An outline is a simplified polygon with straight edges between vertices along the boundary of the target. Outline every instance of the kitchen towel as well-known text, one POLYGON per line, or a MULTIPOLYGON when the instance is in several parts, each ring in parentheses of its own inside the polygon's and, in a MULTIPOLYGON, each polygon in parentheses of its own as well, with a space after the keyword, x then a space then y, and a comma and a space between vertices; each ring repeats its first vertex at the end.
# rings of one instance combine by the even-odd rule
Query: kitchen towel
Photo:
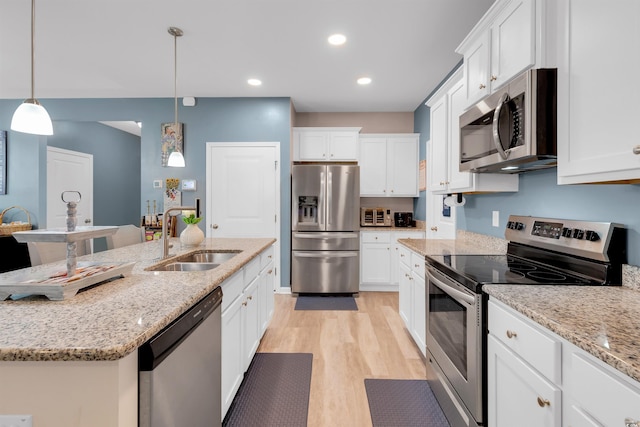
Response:
POLYGON ((277 427, 285 426, 296 427, 306 427, 308 410, 313 355, 309 353, 256 353, 236 395, 223 421, 223 427, 244 427, 248 426, 277 427))
POLYGON ((450 427, 435 397, 426 380, 367 379, 366 379, 365 385, 372 421, 373 427, 450 427))
POLYGON ((320 295, 316 296, 298 296, 295 305, 295 310, 352 310, 357 311, 358 309, 355 299, 350 296, 333 296, 320 295))

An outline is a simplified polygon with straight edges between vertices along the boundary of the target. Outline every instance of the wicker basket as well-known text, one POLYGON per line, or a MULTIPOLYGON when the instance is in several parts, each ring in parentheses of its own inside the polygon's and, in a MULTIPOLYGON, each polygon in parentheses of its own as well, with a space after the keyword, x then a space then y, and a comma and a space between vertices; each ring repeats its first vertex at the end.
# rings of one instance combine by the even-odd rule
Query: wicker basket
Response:
POLYGON ((30 215, 27 210, 19 206, 12 206, 3 210, 0 214, 0 235, 11 235, 13 232, 31 230, 32 227, 30 219, 30 215), (12 209, 19 209, 23 211, 26 215, 27 219, 27 223, 13 224, 8 224, 2 223, 5 214, 12 209))

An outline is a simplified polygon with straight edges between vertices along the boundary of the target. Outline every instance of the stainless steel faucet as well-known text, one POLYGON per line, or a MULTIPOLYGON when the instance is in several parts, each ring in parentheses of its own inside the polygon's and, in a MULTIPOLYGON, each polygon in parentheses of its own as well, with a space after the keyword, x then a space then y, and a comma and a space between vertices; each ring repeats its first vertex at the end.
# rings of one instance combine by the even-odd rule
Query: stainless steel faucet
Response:
POLYGON ((167 220, 170 212, 175 211, 190 210, 194 210, 196 217, 200 218, 200 199, 196 198, 195 201, 195 207, 182 206, 172 207, 164 211, 163 216, 162 231, 163 247, 163 251, 161 259, 169 257, 168 250, 169 252, 169 245, 168 232, 167 225, 169 221, 167 220))

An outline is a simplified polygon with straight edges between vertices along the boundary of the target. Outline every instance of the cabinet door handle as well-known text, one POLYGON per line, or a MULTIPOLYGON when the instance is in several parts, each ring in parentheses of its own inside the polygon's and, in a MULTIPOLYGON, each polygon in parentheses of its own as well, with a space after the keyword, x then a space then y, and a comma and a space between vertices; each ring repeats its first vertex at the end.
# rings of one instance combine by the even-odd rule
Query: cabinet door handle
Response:
POLYGON ((513 331, 508 330, 507 329, 506 334, 509 339, 517 337, 517 333, 513 331))
POLYGON ((274 269, 270 269, 268 272, 268 274, 272 274, 273 270, 274 269))
POLYGON ((247 301, 244 301, 241 303, 243 306, 247 306, 247 301))
POLYGON ((213 229, 218 229, 219 225, 218 227, 218 224, 212 224, 211 227, 213 229))
POLYGON ((436 226, 432 227, 431 226, 430 230, 436 232, 438 231, 438 227, 436 226))
POLYGON ((486 85, 485 85, 481 83, 479 85, 479 89, 482 89, 486 88, 486 85))
POLYGON ((633 154, 638 155, 640 155, 640 145, 636 145, 633 149, 633 154))
POLYGON ((497 80, 497 76, 493 75, 492 75, 490 79, 490 81, 495 81, 497 80))
POLYGON ((247 300, 252 300, 252 296, 250 294, 247 298, 247 300))
POLYGON ((624 427, 640 427, 640 421, 631 419, 632 418, 625 418, 624 423, 624 427))
POLYGON ((542 397, 537 397, 537 402, 540 407, 550 406, 550 401, 546 399, 540 398, 542 397))

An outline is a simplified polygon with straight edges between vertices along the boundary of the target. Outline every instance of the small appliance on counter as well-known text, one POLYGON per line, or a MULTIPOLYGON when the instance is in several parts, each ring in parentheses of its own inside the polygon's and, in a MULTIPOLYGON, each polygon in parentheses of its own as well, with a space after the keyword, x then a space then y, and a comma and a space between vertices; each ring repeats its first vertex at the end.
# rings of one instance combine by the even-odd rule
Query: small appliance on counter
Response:
POLYGON ((415 227, 415 221, 413 221, 413 212, 394 212, 394 223, 395 227, 415 227))
POLYGON ((361 226, 366 227, 370 226, 373 227, 392 227, 391 210, 386 208, 365 208, 361 208, 360 223, 361 226))

